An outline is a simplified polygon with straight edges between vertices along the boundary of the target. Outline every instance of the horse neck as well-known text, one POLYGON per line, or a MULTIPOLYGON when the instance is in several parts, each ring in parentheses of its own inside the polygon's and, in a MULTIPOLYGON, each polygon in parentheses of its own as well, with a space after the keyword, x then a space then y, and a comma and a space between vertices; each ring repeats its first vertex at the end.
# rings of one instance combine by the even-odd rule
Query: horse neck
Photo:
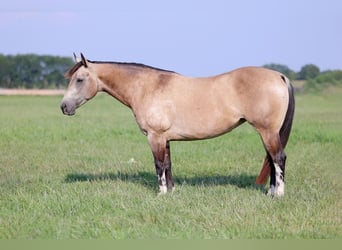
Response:
POLYGON ((135 69, 126 65, 121 65, 109 63, 98 63, 94 65, 97 75, 101 82, 100 90, 106 92, 115 98, 128 107, 132 108, 137 101, 138 101, 141 94, 141 83, 144 82, 141 78, 145 76, 139 72, 135 69))

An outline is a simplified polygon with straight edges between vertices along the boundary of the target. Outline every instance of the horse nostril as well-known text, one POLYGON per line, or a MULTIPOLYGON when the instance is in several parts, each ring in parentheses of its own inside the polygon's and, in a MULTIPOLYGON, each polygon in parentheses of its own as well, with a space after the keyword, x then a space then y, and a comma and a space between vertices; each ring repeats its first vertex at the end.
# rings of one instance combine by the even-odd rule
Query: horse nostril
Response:
POLYGON ((66 111, 67 106, 66 103, 63 102, 60 107, 61 107, 61 109, 63 113, 63 115, 66 111))

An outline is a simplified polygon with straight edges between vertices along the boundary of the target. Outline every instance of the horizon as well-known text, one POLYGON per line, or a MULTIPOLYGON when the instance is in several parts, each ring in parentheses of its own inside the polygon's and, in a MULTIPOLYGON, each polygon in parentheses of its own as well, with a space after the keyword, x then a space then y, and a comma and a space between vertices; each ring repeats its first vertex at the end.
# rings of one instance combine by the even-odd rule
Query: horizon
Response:
MULTIPOLYGON (((141 62, 136 62, 116 61, 97 61, 87 58, 85 59, 91 63, 104 63, 129 64, 146 67, 155 69, 163 71, 167 71, 176 73, 180 73, 179 72, 168 69, 159 68, 152 65, 145 64, 141 62)), ((65 56, 46 54, 28 53, 10 54, 6 54, 0 53, 0 55, 7 56, 14 56, 12 57, 19 56, 25 56, 29 55, 36 56, 45 56, 60 57, 69 58, 73 60, 73 56, 65 56)), ((291 68, 287 65, 275 62, 271 62, 269 63, 257 66, 255 67, 264 67, 269 68, 268 66, 274 65, 279 66, 285 66, 295 73, 299 73, 304 66, 310 65, 314 65, 318 67, 318 66, 312 63, 308 63, 301 66, 299 70, 297 71, 291 68)), ((327 69, 323 70, 319 68, 320 69, 320 73, 322 73, 330 71, 342 71, 342 69, 327 69)), ((253 68, 253 65, 249 65, 252 66, 253 68)))

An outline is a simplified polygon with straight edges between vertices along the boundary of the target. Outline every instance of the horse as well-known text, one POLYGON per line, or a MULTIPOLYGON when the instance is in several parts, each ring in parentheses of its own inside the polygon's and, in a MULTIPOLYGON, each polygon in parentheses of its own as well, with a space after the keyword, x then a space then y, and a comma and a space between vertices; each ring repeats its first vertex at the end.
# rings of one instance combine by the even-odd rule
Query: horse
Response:
POLYGON ((146 136, 153 155, 159 187, 159 195, 175 190, 171 169, 170 141, 196 140, 213 138, 225 134, 245 122, 253 126, 260 136, 266 152, 262 168, 255 184, 265 184, 270 176, 270 186, 267 193, 271 196, 280 197, 284 195, 284 183, 286 155, 284 151, 290 134, 294 115, 295 103, 293 88, 288 78, 283 73, 260 67, 245 67, 211 77, 193 78, 184 76, 175 72, 136 63, 93 61, 87 60, 81 52, 81 58, 77 58, 74 53, 76 63, 64 74, 70 81, 60 105, 63 115, 74 115, 76 109, 91 99, 99 92, 106 92, 132 110, 136 121, 142 133, 146 136))

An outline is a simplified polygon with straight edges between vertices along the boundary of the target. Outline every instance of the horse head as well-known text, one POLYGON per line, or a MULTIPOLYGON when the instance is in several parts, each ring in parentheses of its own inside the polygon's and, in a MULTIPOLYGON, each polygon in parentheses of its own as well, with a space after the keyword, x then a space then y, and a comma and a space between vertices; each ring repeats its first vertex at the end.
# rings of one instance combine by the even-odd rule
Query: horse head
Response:
POLYGON ((81 58, 77 58, 74 53, 76 64, 65 73, 65 77, 70 79, 70 81, 61 103, 61 109, 64 115, 74 115, 76 109, 94 97, 98 91, 98 79, 96 75, 92 70, 91 66, 82 53, 81 54, 81 58))

